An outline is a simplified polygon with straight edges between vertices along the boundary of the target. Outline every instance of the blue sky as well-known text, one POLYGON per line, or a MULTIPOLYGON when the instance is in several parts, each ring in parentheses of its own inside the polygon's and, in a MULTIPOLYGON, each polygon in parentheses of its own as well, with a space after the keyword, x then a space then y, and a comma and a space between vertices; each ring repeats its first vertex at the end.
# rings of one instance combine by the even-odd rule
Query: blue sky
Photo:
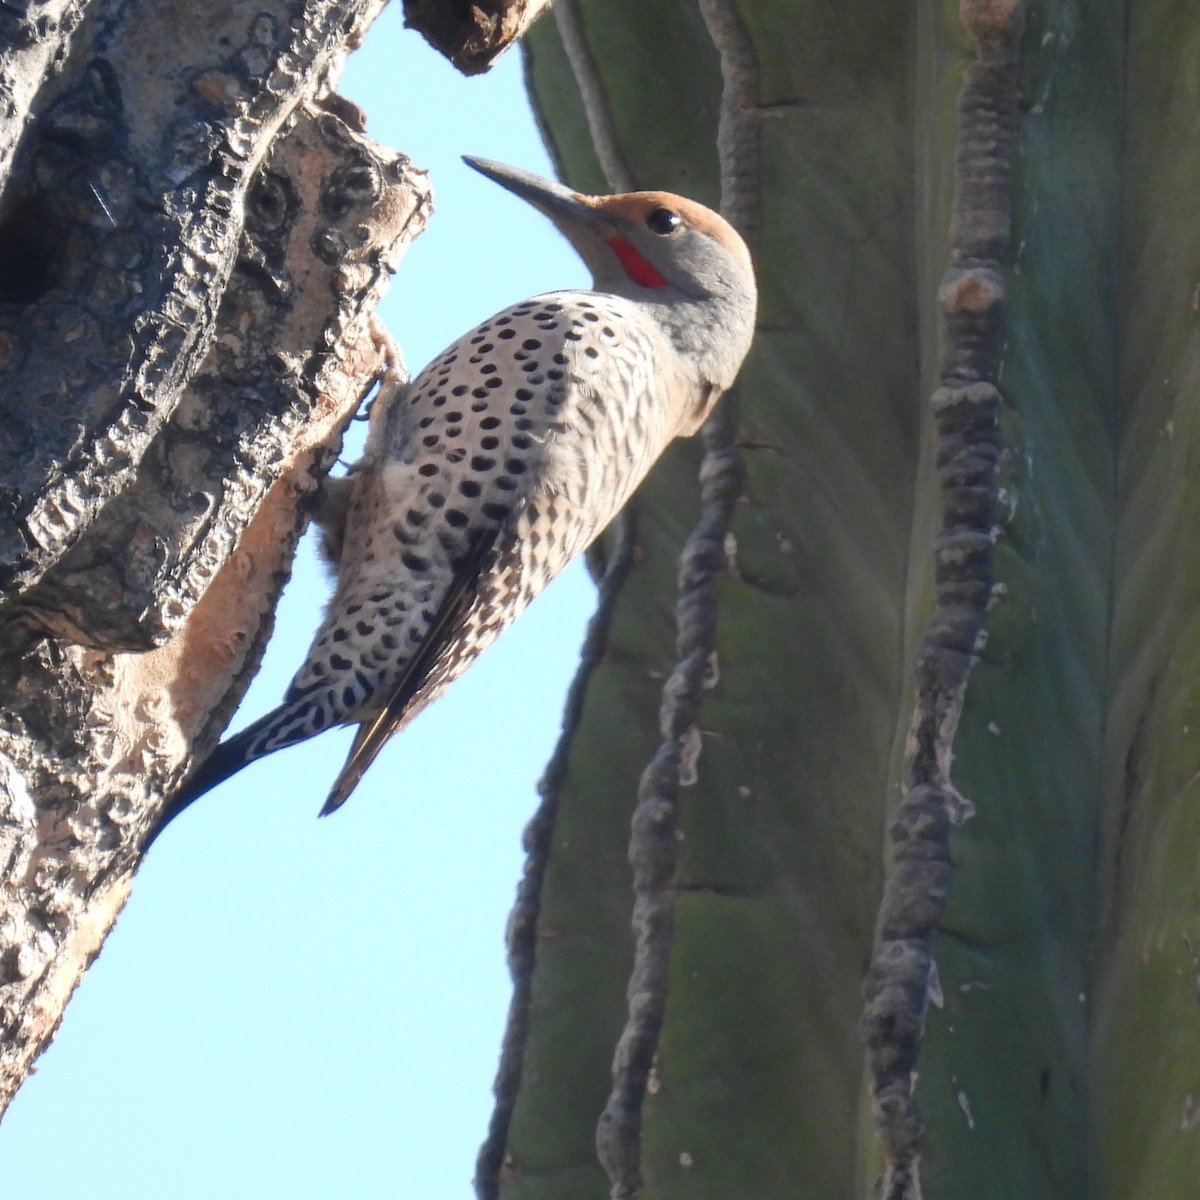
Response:
MULTIPOLYGON (((60 1032, 0 1125, 3 1194, 53 1200, 120 1200, 260 1197, 434 1200, 469 1196, 474 1156, 491 1110, 490 1090, 509 993, 502 934, 521 866, 520 833, 536 802, 535 783, 553 744, 593 594, 585 573, 576 563, 450 692, 389 745, 346 807, 326 821, 315 817, 348 746, 349 731, 331 733, 257 764, 196 805, 159 842, 136 878, 130 903, 71 1004, 60 1032)), ((415 34, 401 29, 400 6, 391 5, 352 59, 341 88, 368 112, 368 133, 430 170, 437 207, 428 230, 406 254, 382 311, 414 372, 451 340, 507 303, 540 291, 587 285, 585 268, 541 216, 461 164, 459 154, 472 153, 550 172, 528 110, 516 51, 485 77, 465 81, 415 34)), ((282 604, 279 628, 235 726, 273 707, 305 652, 329 588, 309 543, 282 604)))

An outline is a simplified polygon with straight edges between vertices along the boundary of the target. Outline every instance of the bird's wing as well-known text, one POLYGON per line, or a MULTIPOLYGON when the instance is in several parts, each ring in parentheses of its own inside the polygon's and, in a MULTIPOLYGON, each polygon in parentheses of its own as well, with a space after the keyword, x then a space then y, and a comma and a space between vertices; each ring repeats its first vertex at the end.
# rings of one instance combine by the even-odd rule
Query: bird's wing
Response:
POLYGON ((443 652, 452 641, 471 608, 485 564, 505 525, 482 531, 475 539, 466 556, 456 569, 453 583, 442 599, 421 644, 406 665, 404 672, 380 714, 372 722, 361 724, 348 757, 320 812, 321 817, 328 815, 345 803, 391 735, 408 715, 410 705, 428 679, 443 652))

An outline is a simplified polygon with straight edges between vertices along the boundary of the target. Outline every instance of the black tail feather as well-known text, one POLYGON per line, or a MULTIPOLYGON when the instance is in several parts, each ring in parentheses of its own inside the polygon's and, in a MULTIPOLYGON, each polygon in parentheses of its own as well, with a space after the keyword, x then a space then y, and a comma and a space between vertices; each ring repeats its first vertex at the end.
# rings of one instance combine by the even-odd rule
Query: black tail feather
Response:
POLYGON ((242 731, 219 744, 184 780, 163 808, 160 821, 151 837, 151 844, 170 823, 195 801, 262 755, 250 755, 251 746, 278 718, 280 710, 274 710, 242 731))

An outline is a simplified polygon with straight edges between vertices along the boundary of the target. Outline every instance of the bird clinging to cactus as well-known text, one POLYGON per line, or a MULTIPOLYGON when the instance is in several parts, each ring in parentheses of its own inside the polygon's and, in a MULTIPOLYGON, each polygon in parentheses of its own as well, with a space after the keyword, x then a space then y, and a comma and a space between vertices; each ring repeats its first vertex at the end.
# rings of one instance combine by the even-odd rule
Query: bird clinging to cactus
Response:
POLYGON ((437 696, 614 517, 673 437, 695 433, 740 369, 752 339, 756 302, 756 283, 747 247, 727 221, 698 203, 660 191, 592 197, 500 163, 468 157, 468 164, 541 210, 570 241, 593 273, 594 290, 553 292, 514 304, 459 338, 406 388, 384 387, 373 404, 364 456, 349 475, 344 527, 333 532, 338 585, 313 645, 279 706, 219 746, 185 782, 164 813, 163 825, 192 801, 255 759, 338 725, 360 725, 352 750, 321 811, 329 814, 345 801, 387 739, 437 696))

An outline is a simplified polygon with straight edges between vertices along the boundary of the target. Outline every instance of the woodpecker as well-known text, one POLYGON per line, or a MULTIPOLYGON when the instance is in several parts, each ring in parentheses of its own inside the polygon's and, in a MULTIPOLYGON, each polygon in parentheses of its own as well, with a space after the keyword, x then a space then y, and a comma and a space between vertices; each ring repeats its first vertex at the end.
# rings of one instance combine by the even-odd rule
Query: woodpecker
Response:
POLYGON ((694 201, 658 191, 592 197, 499 162, 467 157, 467 164, 540 210, 569 240, 592 272, 595 290, 545 293, 505 308, 453 343, 406 388, 383 387, 372 405, 364 456, 347 477, 342 515, 326 523, 326 542, 336 559, 337 587, 312 647, 278 707, 217 747, 167 805, 160 829, 188 804, 254 760, 338 725, 359 724, 358 736, 321 812, 326 815, 343 804, 385 742, 446 688, 558 573, 607 526, 673 437, 695 433, 736 376, 752 340, 757 288, 749 252, 737 232, 720 216, 694 201))

